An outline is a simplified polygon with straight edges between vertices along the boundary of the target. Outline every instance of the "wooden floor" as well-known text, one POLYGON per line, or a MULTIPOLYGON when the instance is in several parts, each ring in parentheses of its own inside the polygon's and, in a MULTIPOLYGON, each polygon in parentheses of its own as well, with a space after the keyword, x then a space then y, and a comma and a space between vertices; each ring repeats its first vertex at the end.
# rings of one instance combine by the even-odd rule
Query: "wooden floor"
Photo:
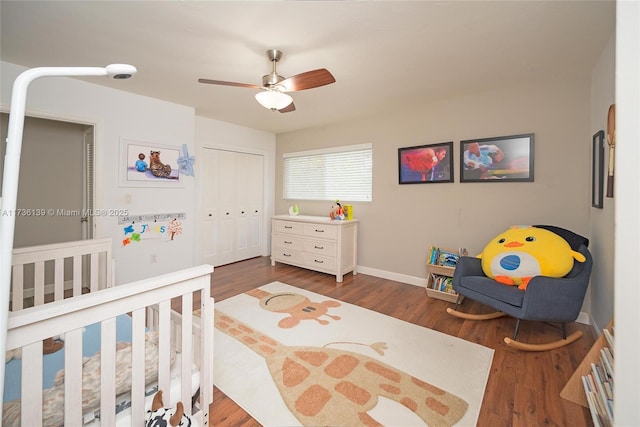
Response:
MULTIPOLYGON (((503 341, 503 337, 512 335, 516 320, 510 317, 486 321, 469 321, 451 317, 445 310, 453 304, 426 296, 424 288, 361 274, 345 276, 342 284, 337 284, 334 276, 280 264, 272 268, 268 257, 261 257, 215 268, 212 278, 212 295, 217 302, 273 281, 278 281, 346 302, 354 304, 453 336, 477 343, 496 350, 477 426, 591 426, 592 422, 587 409, 559 397, 560 392, 593 343, 595 338, 589 326, 575 323, 568 326, 567 334, 581 328, 585 334, 580 340, 560 349, 543 352, 523 352, 509 348, 503 341)), ((210 412, 210 425, 219 427, 230 426, 260 426, 258 422, 216 388, 210 412)), ((517 339, 527 342, 548 342, 557 340, 561 334, 557 328, 544 323, 522 321, 517 339)), ((479 313, 492 311, 481 304, 466 299, 459 308, 467 312, 479 313)), ((457 369, 453 365, 446 369, 457 369)))

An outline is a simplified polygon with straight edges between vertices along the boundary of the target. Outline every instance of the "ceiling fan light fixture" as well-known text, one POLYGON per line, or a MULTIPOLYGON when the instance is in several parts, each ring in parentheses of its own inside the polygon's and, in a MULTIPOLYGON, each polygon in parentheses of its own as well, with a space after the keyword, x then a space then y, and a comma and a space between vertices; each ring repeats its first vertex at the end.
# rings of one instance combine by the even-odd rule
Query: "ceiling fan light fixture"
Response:
POLYGON ((267 90, 259 92, 255 95, 256 100, 264 107, 274 111, 282 109, 290 105, 293 101, 292 97, 285 93, 275 90, 267 90))

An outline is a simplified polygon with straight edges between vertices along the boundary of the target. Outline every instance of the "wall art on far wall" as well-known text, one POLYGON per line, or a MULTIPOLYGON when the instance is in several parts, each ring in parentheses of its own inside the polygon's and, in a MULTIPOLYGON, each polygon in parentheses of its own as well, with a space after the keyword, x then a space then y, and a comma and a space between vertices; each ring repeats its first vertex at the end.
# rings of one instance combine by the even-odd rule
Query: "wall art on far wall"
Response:
POLYGON ((174 188, 183 186, 180 177, 178 159, 181 154, 180 148, 176 146, 170 146, 121 138, 120 147, 119 184, 124 187, 167 187, 174 188))
POLYGON ((399 184, 440 183, 449 182, 453 182, 454 173, 453 166, 453 142, 442 143, 401 148, 398 149, 398 158, 399 184))
POLYGON ((460 152, 460 182, 510 182, 519 181, 530 182, 534 181, 534 133, 488 138, 474 139, 461 141, 460 152))
POLYGON ((603 209, 604 179, 604 131, 602 129, 593 135, 592 148, 592 207, 603 209))

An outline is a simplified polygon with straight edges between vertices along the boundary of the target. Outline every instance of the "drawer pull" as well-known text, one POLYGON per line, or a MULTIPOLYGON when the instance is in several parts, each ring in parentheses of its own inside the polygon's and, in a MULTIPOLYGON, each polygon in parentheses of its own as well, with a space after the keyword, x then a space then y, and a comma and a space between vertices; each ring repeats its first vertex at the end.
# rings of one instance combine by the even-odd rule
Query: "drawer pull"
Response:
POLYGON ((324 247, 323 246, 319 246, 315 245, 314 248, 317 249, 324 249, 324 247))
POLYGON ((287 257, 291 257, 293 255, 289 254, 283 253, 283 256, 287 257))
POLYGON ((322 233, 325 231, 323 230, 321 230, 315 229, 315 232, 322 233))
POLYGON ((320 260, 314 259, 314 262, 322 264, 323 263, 325 262, 322 260, 320 260))
POLYGON ((291 229, 294 227, 292 226, 286 226, 285 224, 284 228, 287 229, 291 229))
POLYGON ((285 244, 292 244, 292 242, 290 241, 284 241, 285 244))

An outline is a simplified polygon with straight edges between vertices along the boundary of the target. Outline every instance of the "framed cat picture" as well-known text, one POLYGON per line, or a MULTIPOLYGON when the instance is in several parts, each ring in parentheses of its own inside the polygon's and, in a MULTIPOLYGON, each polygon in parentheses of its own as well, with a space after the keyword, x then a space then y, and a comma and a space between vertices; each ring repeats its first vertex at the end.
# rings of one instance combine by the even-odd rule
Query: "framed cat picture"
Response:
POLYGON ((178 162, 181 152, 179 147, 121 138, 120 147, 119 183, 121 187, 159 187, 172 188, 183 187, 178 162))

